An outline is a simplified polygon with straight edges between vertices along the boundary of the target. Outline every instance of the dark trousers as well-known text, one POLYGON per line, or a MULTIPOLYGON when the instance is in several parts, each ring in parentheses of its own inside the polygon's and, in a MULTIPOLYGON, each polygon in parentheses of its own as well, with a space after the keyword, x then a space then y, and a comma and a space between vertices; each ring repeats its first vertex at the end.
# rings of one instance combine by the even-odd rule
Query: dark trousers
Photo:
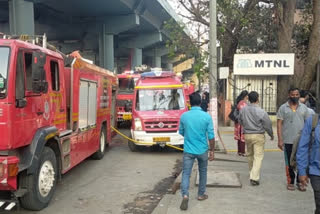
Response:
POLYGON ((314 193, 315 203, 316 207, 315 214, 320 214, 320 176, 312 175, 308 176, 310 177, 311 183, 314 193))
POLYGON ((244 154, 245 152, 245 142, 240 141, 239 139, 238 141, 238 155, 240 153, 244 154))
POLYGON ((295 172, 293 168, 290 165, 290 156, 291 158, 292 149, 293 145, 291 144, 284 144, 284 151, 285 159, 286 169, 287 183, 290 184, 294 184, 295 177, 298 185, 299 182, 298 177, 295 172))

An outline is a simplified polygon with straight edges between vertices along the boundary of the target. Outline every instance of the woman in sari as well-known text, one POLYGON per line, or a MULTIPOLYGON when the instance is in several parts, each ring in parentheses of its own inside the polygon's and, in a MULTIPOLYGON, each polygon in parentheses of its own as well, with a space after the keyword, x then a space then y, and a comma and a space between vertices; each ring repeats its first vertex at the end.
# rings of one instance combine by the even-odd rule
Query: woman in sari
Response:
MULTIPOLYGON (((245 143, 243 131, 243 127, 237 122, 235 122, 234 134, 234 138, 237 142, 238 146, 238 155, 241 156, 246 156, 245 151, 245 143)), ((247 105, 248 97, 248 92, 249 91, 245 90, 240 93, 236 100, 236 106, 239 112, 243 107, 244 107, 247 105)))

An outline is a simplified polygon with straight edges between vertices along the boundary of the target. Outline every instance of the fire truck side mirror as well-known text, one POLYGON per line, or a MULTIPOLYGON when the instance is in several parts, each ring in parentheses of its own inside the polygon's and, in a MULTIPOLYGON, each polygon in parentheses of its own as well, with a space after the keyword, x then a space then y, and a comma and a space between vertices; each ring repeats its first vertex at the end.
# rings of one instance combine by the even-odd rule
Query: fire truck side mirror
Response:
POLYGON ((45 71, 44 67, 46 62, 46 54, 40 51, 34 51, 32 57, 32 91, 35 93, 39 93, 43 92, 46 93, 48 89, 48 83, 46 82, 45 71))

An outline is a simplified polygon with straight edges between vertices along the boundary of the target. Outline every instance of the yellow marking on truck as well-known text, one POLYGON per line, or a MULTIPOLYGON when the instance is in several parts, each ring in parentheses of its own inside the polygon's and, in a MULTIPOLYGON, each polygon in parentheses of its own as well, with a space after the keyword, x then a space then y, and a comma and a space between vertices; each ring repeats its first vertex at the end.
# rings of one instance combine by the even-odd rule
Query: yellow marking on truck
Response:
POLYGON ((54 119, 62 118, 66 117, 66 114, 64 113, 60 114, 56 114, 54 119))
POLYGON ((109 114, 110 112, 111 111, 107 111, 105 112, 98 112, 97 116, 98 114, 98 117, 102 116, 105 116, 109 114))
POLYGON ((182 85, 154 85, 152 86, 137 86, 134 88, 139 89, 147 89, 162 88, 181 88, 184 86, 182 85))
POLYGON ((50 96, 55 97, 62 97, 62 94, 60 93, 50 92, 52 93, 49 93, 50 96))
POLYGON ((53 124, 56 125, 66 123, 66 121, 64 118, 63 120, 59 120, 53 121, 53 124))
POLYGON ((57 133, 55 132, 56 133, 51 133, 46 136, 45 139, 46 140, 47 140, 55 136, 57 133))

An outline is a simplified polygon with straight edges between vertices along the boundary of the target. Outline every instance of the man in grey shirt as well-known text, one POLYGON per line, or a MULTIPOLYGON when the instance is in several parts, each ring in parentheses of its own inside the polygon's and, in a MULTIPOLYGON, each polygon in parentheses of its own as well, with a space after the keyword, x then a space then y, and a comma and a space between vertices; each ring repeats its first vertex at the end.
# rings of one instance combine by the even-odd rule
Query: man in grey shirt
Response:
POLYGON ((259 185, 260 171, 264 155, 265 135, 266 131, 273 141, 274 137, 272 127, 272 123, 267 113, 262 109, 258 106, 259 100, 259 95, 256 91, 251 91, 248 96, 250 103, 242 109, 240 111, 239 121, 242 126, 244 130, 245 142, 247 146, 248 157, 248 161, 250 174, 250 183, 254 186, 259 185))
POLYGON ((291 156, 293 143, 298 136, 299 132, 302 130, 305 121, 309 115, 309 112, 307 106, 299 102, 300 93, 298 88, 290 88, 289 91, 289 100, 285 103, 281 105, 277 113, 277 123, 278 145, 279 148, 284 151, 285 161, 286 167, 287 185, 287 189, 292 191, 295 190, 294 184, 295 182, 295 177, 297 177, 297 186, 300 191, 305 191, 305 187, 299 183, 298 176, 295 175, 295 171, 290 165, 290 158, 291 156))

